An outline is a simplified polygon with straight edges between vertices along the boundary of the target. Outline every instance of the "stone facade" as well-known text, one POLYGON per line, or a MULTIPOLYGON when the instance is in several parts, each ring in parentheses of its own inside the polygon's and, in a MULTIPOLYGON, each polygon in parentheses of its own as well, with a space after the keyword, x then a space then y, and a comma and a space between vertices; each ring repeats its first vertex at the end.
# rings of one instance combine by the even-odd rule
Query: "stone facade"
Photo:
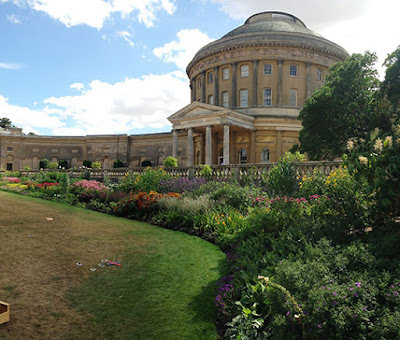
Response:
POLYGON ((0 132, 0 169, 19 169, 26 165, 36 169, 42 157, 52 161, 67 160, 70 166, 80 167, 84 160, 100 161, 104 168, 110 168, 117 159, 123 162, 126 166, 161 165, 166 157, 171 155, 177 158, 179 165, 259 163, 275 162, 298 141, 298 136, 301 126, 298 116, 300 108, 313 91, 321 87, 331 65, 349 56, 345 50, 308 29, 301 20, 289 14, 278 12, 266 12, 253 15, 241 26, 201 49, 187 67, 191 90, 191 103, 168 118, 172 124, 172 133, 127 136, 123 135, 72 137, 23 136, 21 129, 0 132))

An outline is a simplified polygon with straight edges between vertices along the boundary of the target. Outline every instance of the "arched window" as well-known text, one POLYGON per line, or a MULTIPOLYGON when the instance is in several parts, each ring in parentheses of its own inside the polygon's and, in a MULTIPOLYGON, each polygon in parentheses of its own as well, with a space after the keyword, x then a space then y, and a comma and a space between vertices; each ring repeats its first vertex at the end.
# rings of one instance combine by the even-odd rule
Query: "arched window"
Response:
POLYGON ((261 158, 260 156, 261 162, 262 163, 268 163, 270 160, 270 152, 268 148, 264 148, 261 153, 261 158))
POLYGON ((246 164, 247 162, 247 153, 246 149, 240 149, 239 154, 239 163, 242 164, 246 164))

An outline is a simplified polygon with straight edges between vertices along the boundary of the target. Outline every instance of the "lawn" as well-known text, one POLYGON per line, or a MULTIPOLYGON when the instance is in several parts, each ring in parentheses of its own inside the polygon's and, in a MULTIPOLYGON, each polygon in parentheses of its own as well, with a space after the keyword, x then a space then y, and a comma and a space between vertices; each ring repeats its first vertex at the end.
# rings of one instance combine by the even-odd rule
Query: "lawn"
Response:
POLYGON ((213 339, 217 338, 215 323, 216 313, 213 301, 216 280, 224 274, 224 254, 216 247, 196 237, 160 228, 144 223, 132 221, 61 204, 8 193, 0 192, 0 299, 11 304, 11 321, 0 326, 0 339, 213 339), (105 259, 120 261, 122 267, 112 266, 99 267, 100 260, 105 259))

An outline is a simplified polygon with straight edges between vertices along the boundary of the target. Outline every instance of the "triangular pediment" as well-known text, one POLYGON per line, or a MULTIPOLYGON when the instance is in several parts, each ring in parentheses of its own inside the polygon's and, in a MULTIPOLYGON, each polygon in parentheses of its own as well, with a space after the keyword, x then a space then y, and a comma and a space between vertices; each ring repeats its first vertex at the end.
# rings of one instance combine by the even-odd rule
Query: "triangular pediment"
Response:
POLYGON ((171 122, 178 119, 184 119, 203 116, 207 116, 211 114, 215 114, 219 112, 225 112, 228 110, 225 108, 205 103, 201 103, 196 101, 186 106, 178 111, 172 115, 167 118, 171 122))
POLYGON ((183 129, 210 126, 222 125, 226 124, 235 125, 250 129, 253 128, 254 117, 229 108, 198 102, 193 102, 167 118, 172 124, 174 129, 183 129))

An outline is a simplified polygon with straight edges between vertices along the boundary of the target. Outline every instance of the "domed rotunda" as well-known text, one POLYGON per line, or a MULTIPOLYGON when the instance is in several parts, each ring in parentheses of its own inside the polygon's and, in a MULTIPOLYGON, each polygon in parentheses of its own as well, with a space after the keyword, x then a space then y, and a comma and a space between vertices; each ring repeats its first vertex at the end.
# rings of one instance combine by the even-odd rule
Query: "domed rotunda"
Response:
POLYGON ((307 28, 303 22, 293 15, 281 12, 263 12, 252 16, 241 26, 199 50, 187 67, 187 73, 190 80, 191 96, 191 103, 171 116, 169 120, 173 125, 173 144, 172 153, 174 157, 181 158, 179 145, 184 134, 187 138, 186 165, 205 164, 234 164, 275 162, 298 141, 298 134, 302 126, 297 116, 301 107, 314 90, 321 87, 331 65, 346 58, 349 54, 341 47, 307 28))

